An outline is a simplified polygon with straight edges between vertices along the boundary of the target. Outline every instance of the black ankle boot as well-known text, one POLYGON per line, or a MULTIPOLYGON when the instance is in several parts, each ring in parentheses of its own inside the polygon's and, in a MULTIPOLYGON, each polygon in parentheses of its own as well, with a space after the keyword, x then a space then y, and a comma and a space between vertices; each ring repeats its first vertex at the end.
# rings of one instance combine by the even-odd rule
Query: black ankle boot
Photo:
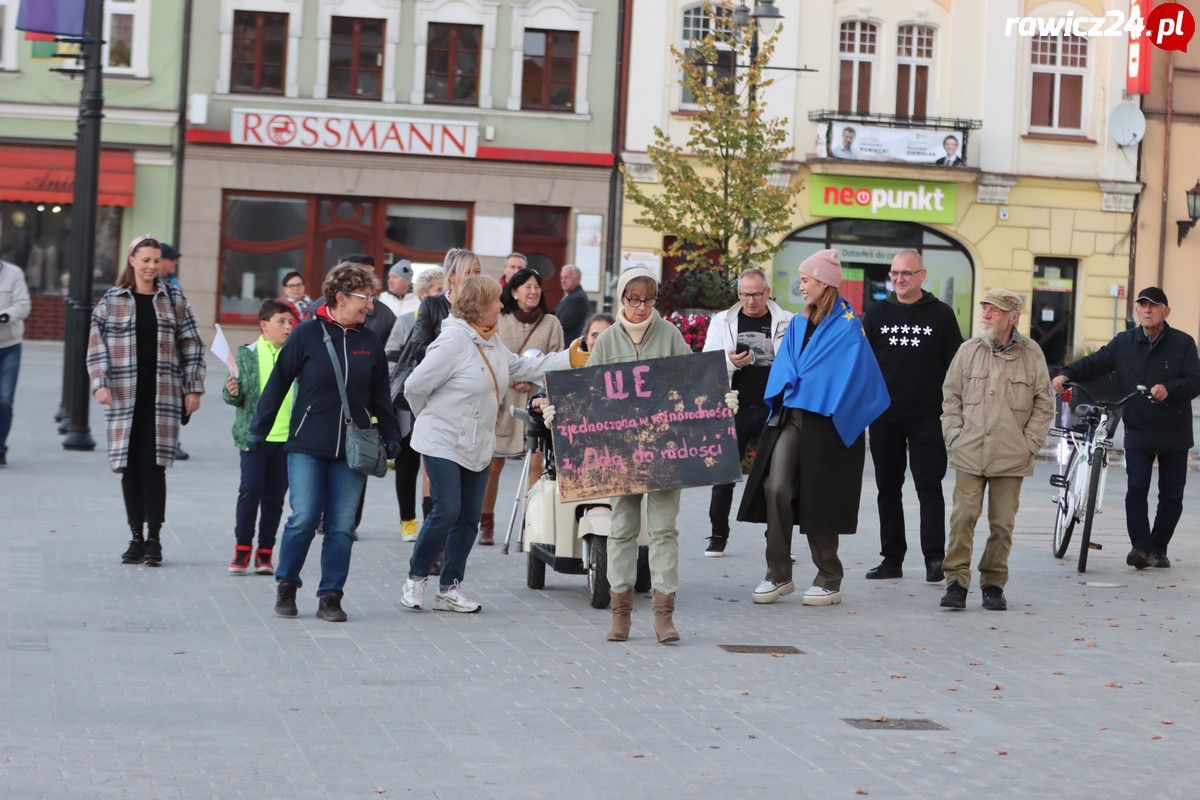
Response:
POLYGON ((423 519, 427 519, 432 513, 432 501, 431 497, 422 497, 422 505, 423 519))
POLYGON ((274 611, 276 616, 292 618, 298 616, 298 610, 296 604, 296 596, 297 588, 296 584, 286 581, 279 581, 277 587, 277 600, 274 611))
POLYGON ((144 554, 144 542, 140 535, 130 540, 128 548, 123 554, 121 558, 123 564, 139 564, 143 560, 144 554))
POLYGON ((160 540, 156 538, 152 538, 145 541, 142 563, 148 566, 156 567, 161 566, 162 560, 162 548, 160 540))
POLYGON ((340 605, 341 595, 335 591, 319 596, 319 607, 316 613, 316 618, 332 622, 343 622, 347 621, 347 616, 340 605))

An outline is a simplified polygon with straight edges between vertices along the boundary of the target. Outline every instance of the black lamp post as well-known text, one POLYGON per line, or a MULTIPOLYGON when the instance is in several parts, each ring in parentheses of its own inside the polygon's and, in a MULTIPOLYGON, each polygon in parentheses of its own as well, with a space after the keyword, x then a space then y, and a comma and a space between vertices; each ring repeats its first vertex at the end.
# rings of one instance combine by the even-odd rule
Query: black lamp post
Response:
POLYGON ((84 77, 78 120, 72 224, 70 235, 70 294, 67 305, 64 357, 64 398, 69 415, 63 442, 64 449, 90 451, 96 449, 88 422, 91 401, 90 382, 86 368, 86 354, 92 307, 92 263, 94 251, 100 151, 100 134, 103 104, 101 52, 103 20, 103 0, 86 0, 83 37, 81 41, 81 52, 84 64, 84 77))
MULTIPOLYGON (((760 31, 769 36, 777 25, 784 18, 781 12, 775 5, 775 0, 757 0, 752 12, 744 0, 740 4, 733 12, 733 23, 739 30, 743 30, 753 22, 754 26, 752 34, 750 53, 751 66, 755 66, 758 60, 760 31)), ((749 99, 752 106, 756 103, 757 81, 750 83, 748 89, 749 99)))
POLYGON ((1186 192, 1187 206, 1189 220, 1177 220, 1178 232, 1177 246, 1181 245, 1183 240, 1195 226, 1200 216, 1200 179, 1198 179, 1196 185, 1191 189, 1186 192))

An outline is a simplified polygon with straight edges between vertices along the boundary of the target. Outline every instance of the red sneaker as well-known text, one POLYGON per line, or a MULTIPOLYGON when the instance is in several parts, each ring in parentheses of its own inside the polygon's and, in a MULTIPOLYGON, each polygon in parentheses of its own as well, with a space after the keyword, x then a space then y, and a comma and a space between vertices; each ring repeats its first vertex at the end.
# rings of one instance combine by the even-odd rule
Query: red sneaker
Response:
POLYGON ((237 545, 235 548, 235 555, 229 565, 228 570, 231 574, 242 575, 246 574, 248 570, 252 553, 252 546, 237 545))
POLYGON ((259 548, 255 554, 255 573, 261 575, 272 575, 276 572, 272 562, 272 549, 268 548, 259 548))

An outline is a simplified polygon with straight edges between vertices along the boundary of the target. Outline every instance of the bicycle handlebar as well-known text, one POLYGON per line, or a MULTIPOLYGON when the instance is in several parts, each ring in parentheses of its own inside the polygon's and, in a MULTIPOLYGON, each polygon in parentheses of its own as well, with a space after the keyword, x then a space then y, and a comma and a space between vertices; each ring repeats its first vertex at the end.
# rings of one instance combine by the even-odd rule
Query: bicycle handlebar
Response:
POLYGON ((1135 397, 1142 396, 1150 396, 1149 389, 1143 385, 1137 385, 1132 392, 1120 400, 1115 402, 1096 402, 1093 397, 1083 385, 1068 380, 1064 385, 1068 389, 1080 391, 1092 405, 1101 406, 1111 409, 1122 407, 1135 397))

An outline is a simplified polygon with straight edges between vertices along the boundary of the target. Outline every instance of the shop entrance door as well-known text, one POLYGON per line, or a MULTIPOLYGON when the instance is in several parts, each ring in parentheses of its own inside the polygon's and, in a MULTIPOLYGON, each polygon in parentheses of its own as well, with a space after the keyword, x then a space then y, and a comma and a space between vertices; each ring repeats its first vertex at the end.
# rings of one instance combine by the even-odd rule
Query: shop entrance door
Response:
POLYGON ((547 308, 553 311, 563 296, 558 271, 567 263, 567 224, 569 209, 534 206, 516 206, 514 226, 514 250, 527 256, 529 267, 535 269, 542 278, 543 292, 547 308))
POLYGON ((1057 374, 1067 355, 1073 339, 1074 291, 1079 261, 1075 259, 1040 257, 1035 259, 1032 286, 1033 290, 1030 306, 1030 336, 1042 349, 1051 374, 1057 374))

